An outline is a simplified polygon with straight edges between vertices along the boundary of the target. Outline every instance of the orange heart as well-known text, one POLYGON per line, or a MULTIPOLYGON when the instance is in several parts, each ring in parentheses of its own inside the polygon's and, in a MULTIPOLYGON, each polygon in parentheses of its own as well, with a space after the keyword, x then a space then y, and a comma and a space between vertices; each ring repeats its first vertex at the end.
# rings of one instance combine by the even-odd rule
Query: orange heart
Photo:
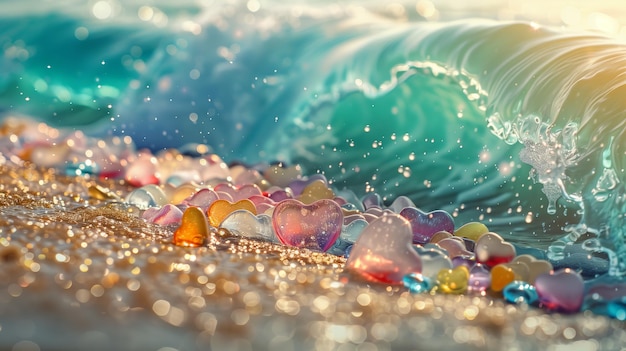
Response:
POLYGON ((250 212, 255 215, 257 214, 255 205, 251 200, 245 199, 232 203, 226 200, 219 199, 213 202, 208 209, 207 212, 209 224, 214 227, 218 227, 225 218, 231 213, 237 210, 246 210, 250 212))
POLYGON ((312 182, 305 187, 302 191, 301 195, 299 196, 298 200, 305 204, 311 204, 316 201, 323 199, 334 199, 335 195, 333 191, 327 187, 324 181, 318 179, 312 182))
POLYGON ((520 262, 512 263, 499 264, 493 267, 491 271, 491 290, 498 292, 502 291, 508 284, 516 280, 519 281, 527 281, 529 276, 528 267, 524 263, 520 262))
POLYGON ((459 266, 453 269, 441 269, 437 275, 437 280, 439 288, 443 293, 454 294, 462 294, 466 292, 468 286, 469 276, 469 270, 464 266, 459 266))
POLYGON ((183 214, 180 227, 174 232, 173 243, 178 246, 197 247, 203 245, 204 241, 209 236, 209 230, 206 217, 201 209, 194 207, 188 207, 183 214))

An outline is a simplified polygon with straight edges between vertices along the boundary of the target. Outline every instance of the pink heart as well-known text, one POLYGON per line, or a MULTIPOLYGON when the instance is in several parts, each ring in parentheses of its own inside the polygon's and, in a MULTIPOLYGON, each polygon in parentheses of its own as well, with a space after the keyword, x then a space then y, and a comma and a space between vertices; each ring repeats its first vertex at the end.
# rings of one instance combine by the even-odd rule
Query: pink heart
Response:
POLYGON ((247 199, 252 196, 257 195, 262 195, 260 188, 255 184, 248 184, 238 187, 226 183, 222 183, 214 187, 214 192, 221 192, 229 194, 232 198, 232 202, 237 202, 244 199, 247 199))
POLYGON ((249 198, 250 201, 254 204, 257 209, 257 213, 263 213, 267 208, 276 206, 276 202, 270 198, 263 196, 258 195, 254 195, 249 198))
POLYGON ((511 262, 516 255, 516 251, 513 245, 504 241, 504 239, 497 234, 493 233, 486 233, 479 237, 475 245, 476 261, 492 268, 498 264, 511 262))
POLYGON ((538 276, 535 281, 535 285, 541 306, 549 310, 567 313, 574 313, 579 311, 582 305, 584 296, 584 282, 581 276, 577 273, 568 268, 555 272, 545 273, 538 276))
POLYGON ((234 180, 234 184, 236 185, 255 184, 259 183, 262 179, 262 177, 260 173, 256 170, 252 169, 249 169, 239 174, 234 180))
POLYGON ((274 208, 272 219, 274 229, 280 241, 285 245, 321 251, 327 251, 337 239, 341 232, 343 221, 343 213, 339 205, 333 201, 328 199, 319 200, 309 205, 306 205, 297 200, 289 199, 281 202, 274 208))
POLYGON ((203 188, 183 201, 182 204, 188 206, 199 207, 205 212, 211 204, 219 198, 217 193, 215 191, 205 188, 203 188))
POLYGON ((143 218, 149 222, 165 226, 175 224, 180 224, 182 217, 183 213, 184 212, 177 207, 171 204, 167 204, 160 208, 154 207, 148 209, 142 214, 142 218, 143 218))
POLYGON ((410 273, 421 273, 422 263, 418 253, 412 248, 412 235, 410 223, 402 217, 396 214, 382 216, 370 223, 363 231, 353 246, 346 264, 347 268, 361 275, 371 281, 389 284, 402 284, 403 277, 410 273))
POLYGON ((447 212, 443 210, 438 210, 426 213, 415 207, 406 207, 400 211, 400 215, 407 219, 411 224, 413 236, 413 243, 420 244, 428 243, 434 234, 440 231, 445 231, 452 234, 454 231, 454 221, 451 215, 447 212))
POLYGON ((140 187, 149 184, 159 184, 159 182, 156 158, 152 155, 150 151, 143 150, 139 152, 137 159, 129 163, 125 170, 125 178, 128 183, 136 187, 140 187))

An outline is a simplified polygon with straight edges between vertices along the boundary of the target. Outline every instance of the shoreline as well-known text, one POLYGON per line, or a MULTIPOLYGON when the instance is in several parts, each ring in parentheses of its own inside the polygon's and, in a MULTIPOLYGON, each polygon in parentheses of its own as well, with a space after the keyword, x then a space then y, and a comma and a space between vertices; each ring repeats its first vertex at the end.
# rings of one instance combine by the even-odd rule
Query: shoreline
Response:
POLYGON ((569 315, 546 313, 538 308, 506 304, 503 300, 475 295, 411 294, 402 287, 371 284, 346 273, 343 268, 344 259, 332 255, 215 233, 206 248, 184 248, 171 245, 172 228, 149 224, 123 206, 89 198, 89 187, 97 184, 110 189, 122 197, 132 189, 123 183, 62 176, 30 166, 17 167, 3 164, 0 178, 3 185, 0 199, 2 276, 0 291, 0 345, 4 348, 31 346, 25 349, 98 349, 102 348, 179 350, 212 348, 267 349, 384 350, 388 349, 453 350, 546 349, 619 350, 626 340, 623 322, 586 312, 569 315))

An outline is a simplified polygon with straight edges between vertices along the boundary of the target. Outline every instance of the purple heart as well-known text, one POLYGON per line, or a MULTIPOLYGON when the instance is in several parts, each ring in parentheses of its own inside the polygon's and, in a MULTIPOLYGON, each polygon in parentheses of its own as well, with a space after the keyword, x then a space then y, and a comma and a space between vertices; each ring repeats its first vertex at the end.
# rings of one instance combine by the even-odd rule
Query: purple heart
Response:
POLYGON ((400 213, 400 215, 407 219, 411 224, 413 236, 413 243, 422 244, 429 242, 432 236, 439 231, 445 231, 452 234, 454 231, 454 221, 451 215, 447 212, 443 210, 438 210, 426 213, 415 207, 405 207, 400 213))
POLYGON ((292 194, 284 190, 280 189, 279 190, 275 190, 270 193, 269 198, 276 202, 279 202, 287 199, 291 199, 293 198, 292 194))
POLYGON ((322 180, 326 186, 328 182, 325 176, 321 174, 315 174, 306 178, 298 179, 292 181, 288 186, 292 191, 294 196, 300 195, 305 188, 315 180, 322 180))
POLYGON ((362 203, 365 210, 367 210, 371 208, 381 208, 383 207, 383 203, 382 199, 380 195, 376 193, 369 193, 362 198, 362 203))
POLYGON ((289 199, 281 202, 274 208, 272 219, 274 229, 280 241, 286 245, 320 251, 327 251, 337 239, 341 233, 343 221, 343 213, 340 206, 333 201, 328 199, 319 200, 307 205, 293 199, 289 199))
POLYGON ((556 272, 545 273, 538 276, 535 281, 535 285, 541 306, 549 310, 567 313, 574 313, 580 311, 583 302, 584 294, 584 282, 580 274, 567 268, 556 272))
POLYGON ((413 249, 411 240, 412 236, 410 224, 407 220, 396 214, 382 216, 370 223, 363 231, 353 246, 346 264, 347 268, 361 275, 371 281, 389 284, 401 284, 404 276, 411 273, 421 273, 422 265, 419 254, 413 249))

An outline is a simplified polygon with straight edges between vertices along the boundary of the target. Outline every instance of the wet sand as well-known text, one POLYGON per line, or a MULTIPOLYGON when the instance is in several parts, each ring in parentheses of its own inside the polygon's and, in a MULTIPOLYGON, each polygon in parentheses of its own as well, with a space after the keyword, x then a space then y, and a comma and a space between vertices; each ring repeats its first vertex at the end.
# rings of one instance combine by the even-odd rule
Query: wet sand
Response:
POLYGON ((114 199, 124 197, 132 188, 120 182, 68 177, 27 165, 15 166, 7 162, 0 170, 0 349, 13 350, 208 350, 569 350, 623 350, 626 340, 625 323, 588 312, 573 315, 551 314, 533 307, 509 305, 496 296, 409 294, 405 288, 369 284, 346 272, 344 258, 237 237, 215 230, 204 248, 181 248, 170 243, 174 229, 148 223, 139 217, 140 211, 114 199))

